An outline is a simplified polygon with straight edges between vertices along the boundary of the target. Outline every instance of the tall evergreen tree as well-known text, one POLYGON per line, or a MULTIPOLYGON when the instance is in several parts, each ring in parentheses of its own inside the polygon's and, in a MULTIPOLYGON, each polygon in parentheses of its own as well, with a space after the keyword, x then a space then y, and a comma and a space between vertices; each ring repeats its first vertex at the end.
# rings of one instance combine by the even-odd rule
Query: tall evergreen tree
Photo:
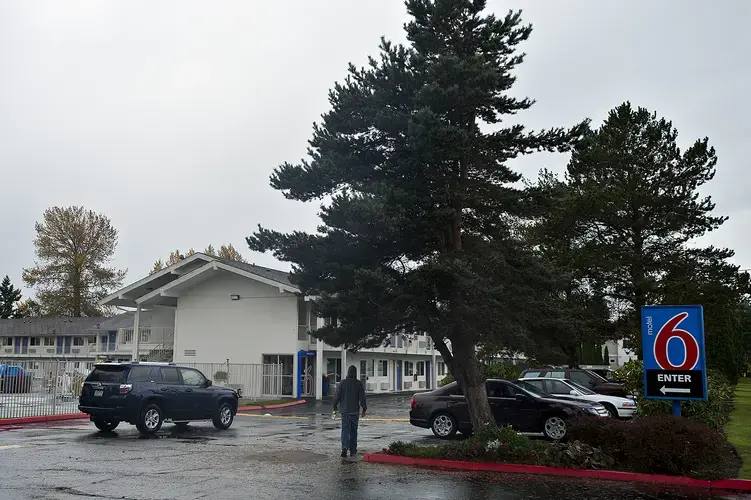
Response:
POLYGON ((272 251, 278 259, 294 263, 292 278, 306 295, 314 296, 317 313, 337 320, 315 333, 329 344, 356 347, 379 346, 393 334, 427 332, 464 391, 475 428, 494 425, 475 348, 486 343, 514 348, 526 342, 526 323, 537 314, 535 284, 545 272, 514 236, 510 222, 521 213, 521 192, 512 185, 521 177, 509 168, 506 161, 528 152, 567 150, 583 133, 587 124, 528 133, 522 125, 505 126, 502 121, 534 104, 530 99, 518 99, 507 94, 515 81, 512 71, 525 59, 516 47, 530 36, 531 27, 522 25, 520 12, 509 12, 503 19, 483 13, 485 0, 409 0, 405 3, 412 20, 406 25, 408 47, 382 40, 381 54, 361 70, 351 65, 345 82, 334 87, 329 96, 332 108, 314 128, 309 161, 277 167, 270 182, 288 198, 303 201, 330 197, 331 203, 321 207, 322 224, 316 234, 297 232, 285 234, 261 228, 247 241, 255 251, 272 251))
POLYGON ((7 274, 0 283, 0 319, 5 319, 12 318, 17 316, 17 307, 16 303, 20 301, 22 296, 21 290, 13 286, 11 282, 10 278, 7 274))
MULTIPOLYGON (((677 145, 677 131, 670 122, 643 108, 634 108, 627 102, 611 111, 603 125, 577 146, 567 167, 566 180, 574 195, 567 216, 576 221, 577 238, 581 241, 584 258, 606 283, 609 297, 626 305, 629 312, 622 324, 624 335, 641 355, 641 341, 637 318, 640 308, 659 299, 660 284, 670 263, 683 258, 687 251, 687 243, 719 227, 727 218, 713 215, 715 206, 710 197, 699 197, 698 189, 714 177, 717 158, 707 138, 698 140, 683 152, 677 145)), ((723 249, 705 249, 718 261, 733 255, 731 251, 723 249)))
POLYGON ((537 323, 535 353, 551 349, 560 352, 570 366, 599 363, 599 357, 595 360, 593 346, 601 344, 614 335, 614 326, 600 277, 593 270, 582 251, 583 242, 576 230, 576 219, 568 208, 576 197, 567 184, 555 177, 551 172, 543 170, 540 174, 539 181, 528 189, 529 199, 533 207, 534 223, 526 226, 524 232, 525 240, 546 263, 557 282, 547 300, 537 323))

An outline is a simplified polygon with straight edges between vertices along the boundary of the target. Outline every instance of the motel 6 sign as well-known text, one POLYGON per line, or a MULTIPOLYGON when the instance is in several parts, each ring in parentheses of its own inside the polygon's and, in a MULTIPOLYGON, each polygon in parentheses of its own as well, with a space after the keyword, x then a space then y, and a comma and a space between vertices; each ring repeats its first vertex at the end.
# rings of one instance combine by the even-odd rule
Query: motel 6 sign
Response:
POLYGON ((685 400, 707 400, 706 363, 704 340, 703 308, 699 305, 685 306, 644 306, 641 311, 645 394, 646 399, 685 400))

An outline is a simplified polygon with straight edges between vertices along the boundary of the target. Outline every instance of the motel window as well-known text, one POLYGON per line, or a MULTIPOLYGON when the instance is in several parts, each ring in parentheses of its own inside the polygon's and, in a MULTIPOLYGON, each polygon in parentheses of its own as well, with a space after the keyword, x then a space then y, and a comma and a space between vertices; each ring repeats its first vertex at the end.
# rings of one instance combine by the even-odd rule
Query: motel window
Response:
POLYGON ((439 376, 443 376, 446 375, 446 366, 444 362, 437 362, 437 373, 439 376))
POLYGON ((55 344, 55 338, 53 337, 44 337, 44 346, 49 347, 53 347, 55 344))
POLYGON ((388 376, 388 361, 384 360, 379 360, 377 365, 378 369, 378 376, 385 377, 383 376, 388 376))
POLYGON ((414 374, 414 363, 410 361, 405 361, 404 364, 404 372, 405 376, 413 376, 414 374))
POLYGON ((41 346, 41 337, 31 337, 29 340, 29 345, 33 347, 36 347, 41 346))
POLYGON ((421 361, 419 362, 417 362, 417 375, 420 376, 424 376, 425 374, 425 362, 421 361))
POLYGON ((89 336, 88 339, 88 343, 89 345, 93 345, 96 344, 96 336, 89 336))
POLYGON ((84 341, 83 337, 74 337, 73 340, 73 345, 76 346, 82 346, 84 345, 84 341))
POLYGON ((13 344, 13 338, 11 337, 2 337, 2 345, 5 346, 12 346, 13 344))

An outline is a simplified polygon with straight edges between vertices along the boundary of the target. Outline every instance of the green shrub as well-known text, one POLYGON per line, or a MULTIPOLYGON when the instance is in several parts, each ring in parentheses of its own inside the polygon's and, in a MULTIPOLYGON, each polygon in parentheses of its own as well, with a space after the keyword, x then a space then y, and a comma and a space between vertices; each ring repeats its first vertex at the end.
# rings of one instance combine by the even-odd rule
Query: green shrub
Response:
POLYGON ((541 450, 539 454, 538 462, 548 466, 581 469, 591 469, 606 470, 615 468, 615 460, 597 447, 575 440, 576 441, 563 442, 545 443, 545 446, 540 446, 541 450))
MULTIPOLYGON (((720 372, 709 370, 707 377, 708 401, 694 401, 682 403, 682 416, 700 421, 709 427, 719 429, 727 422, 732 406, 734 388, 720 372)), ((616 380, 623 382, 627 393, 637 395, 637 416, 644 416, 673 413, 671 401, 649 400, 643 397, 644 388, 643 383, 643 363, 639 361, 630 361, 618 370, 615 375, 616 380)))
POLYGON ((569 439, 578 441, 602 451, 604 455, 612 458, 618 470, 643 473, 688 476, 703 479, 720 479, 737 477, 741 463, 736 451, 727 441, 722 432, 708 427, 699 421, 670 415, 657 414, 628 421, 598 418, 585 418, 574 421, 569 425, 569 439))

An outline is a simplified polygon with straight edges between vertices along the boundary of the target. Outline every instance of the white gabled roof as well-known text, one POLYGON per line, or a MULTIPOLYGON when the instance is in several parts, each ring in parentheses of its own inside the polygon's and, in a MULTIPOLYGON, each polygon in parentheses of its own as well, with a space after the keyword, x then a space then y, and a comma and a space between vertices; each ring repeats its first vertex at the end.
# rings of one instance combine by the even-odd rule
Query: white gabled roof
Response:
POLYGON ((289 281, 289 273, 250 264, 218 258, 201 253, 196 253, 177 263, 148 276, 119 290, 100 301, 100 305, 106 305, 132 307, 151 305, 176 305, 180 290, 185 287, 191 287, 210 277, 216 272, 227 272, 260 282, 278 288, 281 293, 285 292, 299 294, 300 290, 289 281))

